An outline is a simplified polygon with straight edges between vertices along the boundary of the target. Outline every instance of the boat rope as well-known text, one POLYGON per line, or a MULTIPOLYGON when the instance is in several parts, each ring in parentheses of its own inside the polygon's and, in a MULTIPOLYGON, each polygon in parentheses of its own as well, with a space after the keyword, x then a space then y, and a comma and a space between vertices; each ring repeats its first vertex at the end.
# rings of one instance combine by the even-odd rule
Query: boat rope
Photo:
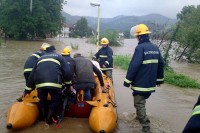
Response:
POLYGON ((111 96, 109 92, 110 90, 110 85, 107 85, 108 93, 108 97, 110 100, 111 101, 107 103, 110 103, 114 106, 112 107, 117 107, 116 103, 113 101, 111 96))

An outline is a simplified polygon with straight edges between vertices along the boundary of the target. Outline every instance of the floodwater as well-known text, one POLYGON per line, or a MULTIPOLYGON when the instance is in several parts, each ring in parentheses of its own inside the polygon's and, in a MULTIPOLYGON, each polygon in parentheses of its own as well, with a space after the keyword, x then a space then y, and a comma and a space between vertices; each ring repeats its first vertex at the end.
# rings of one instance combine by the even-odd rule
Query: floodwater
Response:
MULTIPOLYGON (((12 133, 15 131, 8 131, 6 128, 6 114, 8 108, 15 102, 17 97, 21 95, 24 89, 25 85, 23 74, 23 66, 25 61, 29 55, 38 50, 42 43, 47 42, 56 46, 58 54, 66 46, 78 46, 78 50, 73 50, 72 55, 77 52, 81 53, 85 56, 91 58, 96 51, 96 46, 94 45, 85 43, 87 39, 63 39, 55 38, 57 39, 52 39, 40 41, 7 41, 7 45, 0 46, 0 115, 0 133, 12 133)), ((153 133, 180 133, 184 127, 190 116, 193 107, 198 97, 200 90, 190 89, 182 89, 168 84, 164 84, 156 90, 147 101, 147 113, 150 117, 152 130, 153 133)), ((114 133, 141 133, 141 127, 139 123, 135 120, 135 110, 133 104, 133 98, 131 94, 131 90, 127 88, 123 87, 123 80, 127 71, 116 69, 114 69, 113 74, 114 80, 114 84, 115 96, 117 104, 118 121, 118 125, 114 133)), ((56 129, 54 125, 49 126, 42 122, 37 123, 31 127, 26 129, 14 132, 21 133, 51 133, 55 132, 62 133, 92 133, 89 127, 88 119, 64 118, 60 125, 60 129, 56 129)), ((195 64, 179 63, 173 62, 172 65, 175 70, 180 73, 183 73, 199 81, 200 77, 200 65, 195 64)), ((124 40, 124 47, 113 47, 114 55, 124 54, 132 55, 134 51, 134 47, 136 46, 136 40, 132 40, 124 40)))

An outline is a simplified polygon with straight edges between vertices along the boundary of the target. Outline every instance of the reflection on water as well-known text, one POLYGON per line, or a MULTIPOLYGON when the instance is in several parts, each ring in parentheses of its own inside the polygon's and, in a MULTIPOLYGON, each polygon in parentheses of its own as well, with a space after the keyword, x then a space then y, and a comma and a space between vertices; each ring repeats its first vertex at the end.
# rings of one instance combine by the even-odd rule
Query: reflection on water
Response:
MULTIPOLYGON (((157 88, 157 90, 147 101, 147 111, 150 118, 153 132, 158 133, 177 133, 181 132, 186 123, 190 116, 191 110, 199 94, 199 90, 192 90, 180 89, 176 87, 165 84, 161 87, 157 88)), ((6 126, 6 112, 8 108, 11 104, 15 102, 15 99, 21 95, 25 87, 24 83, 25 83, 23 76, 23 67, 24 63, 28 56, 38 50, 44 41, 8 41, 6 46, 0 48, 0 87, 1 91, 0 96, 0 133, 12 133, 12 131, 7 131, 6 126)), ((115 133, 132 133, 130 132, 140 133, 141 126, 135 119, 135 110, 133 104, 133 100, 130 89, 123 87, 123 80, 125 76, 126 72, 118 69, 114 69, 113 75, 114 79, 114 84, 115 94, 117 104, 118 120, 118 127, 116 128, 115 133)), ((50 126, 45 125, 45 123, 41 122, 27 129, 20 131, 16 131, 22 133, 31 133, 35 132, 39 133, 56 132, 62 133, 66 132, 71 133, 79 132, 86 133, 90 133, 91 131, 88 124, 88 119, 64 118, 61 124, 59 129, 56 129, 54 125, 50 126)), ((81 53, 87 57, 92 57, 92 55, 96 53, 96 46, 91 44, 85 44, 86 39, 48 39, 47 42, 56 46, 56 47, 59 54, 65 46, 78 45, 78 50, 72 51, 72 55, 77 52, 81 53)), ((191 76, 198 80, 200 79, 200 69, 199 65, 187 64, 180 63, 182 64, 173 63, 173 66, 177 72, 184 73, 190 75, 195 75, 191 76)), ((129 39, 124 41, 124 47, 113 47, 114 55, 124 54, 128 55, 132 55, 134 51, 136 44, 136 40, 132 39, 132 40, 129 39)))

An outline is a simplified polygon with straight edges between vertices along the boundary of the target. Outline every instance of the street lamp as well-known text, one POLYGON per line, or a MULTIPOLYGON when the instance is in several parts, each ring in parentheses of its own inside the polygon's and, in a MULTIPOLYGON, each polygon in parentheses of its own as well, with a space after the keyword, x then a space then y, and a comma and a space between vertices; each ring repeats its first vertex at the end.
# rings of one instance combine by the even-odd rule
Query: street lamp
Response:
POLYGON ((96 42, 97 47, 97 51, 98 51, 99 43, 99 34, 100 20, 100 4, 94 3, 90 3, 90 5, 94 7, 97 6, 98 8, 98 16, 97 29, 97 44, 96 42))
POLYGON ((30 12, 32 12, 32 0, 30 0, 30 12))

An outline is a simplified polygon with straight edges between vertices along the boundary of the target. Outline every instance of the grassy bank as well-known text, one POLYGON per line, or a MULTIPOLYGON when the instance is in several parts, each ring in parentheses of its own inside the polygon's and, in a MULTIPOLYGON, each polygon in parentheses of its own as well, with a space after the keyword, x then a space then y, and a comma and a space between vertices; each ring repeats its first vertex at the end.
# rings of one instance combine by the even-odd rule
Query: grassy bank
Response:
MULTIPOLYGON (((182 74, 178 74, 176 73, 172 70, 165 69, 165 83, 166 83, 178 86, 184 88, 196 88, 200 89, 200 82, 199 84, 196 80, 192 79, 189 77, 182 74)), ((122 69, 127 70, 130 62, 131 58, 130 56, 119 55, 114 57, 114 66, 117 67, 121 68, 122 69)))

